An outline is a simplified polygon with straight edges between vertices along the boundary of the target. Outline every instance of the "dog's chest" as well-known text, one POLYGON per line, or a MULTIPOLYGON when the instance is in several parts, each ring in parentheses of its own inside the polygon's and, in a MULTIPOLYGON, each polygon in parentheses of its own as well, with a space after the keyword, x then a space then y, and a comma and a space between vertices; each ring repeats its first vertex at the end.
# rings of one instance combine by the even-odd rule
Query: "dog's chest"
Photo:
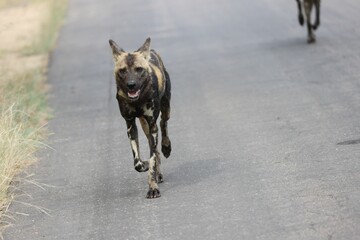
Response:
POLYGON ((142 108, 142 115, 151 117, 152 116, 154 115, 154 101, 152 101, 150 102, 144 106, 142 108))
POLYGON ((129 105, 127 107, 127 112, 129 116, 134 117, 139 117, 143 116, 152 117, 154 116, 154 112, 155 106, 154 107, 154 102, 153 100, 139 106, 129 105))

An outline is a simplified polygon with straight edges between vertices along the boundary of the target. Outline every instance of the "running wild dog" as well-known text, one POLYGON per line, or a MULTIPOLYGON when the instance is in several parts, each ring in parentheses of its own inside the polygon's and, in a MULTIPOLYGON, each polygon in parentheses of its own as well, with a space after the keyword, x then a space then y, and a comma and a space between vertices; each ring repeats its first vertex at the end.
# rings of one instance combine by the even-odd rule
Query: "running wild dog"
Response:
POLYGON ((320 24, 320 0, 295 0, 297 1, 298 9, 298 19, 301 26, 303 26, 304 22, 303 9, 304 8, 305 15, 308 33, 308 37, 307 42, 310 43, 314 43, 316 40, 313 30, 315 31, 319 26, 320 24), (312 25, 311 20, 311 13, 313 6, 315 6, 316 12, 316 17, 315 24, 312 25))
POLYGON ((171 143, 168 136, 167 123, 170 117, 170 108, 171 88, 169 75, 164 66, 160 57, 154 50, 150 49, 150 38, 148 38, 142 46, 137 51, 130 53, 126 52, 116 44, 113 40, 108 40, 112 51, 115 65, 114 72, 116 82, 117 92, 116 96, 122 117, 126 120, 127 132, 132 150, 134 161, 134 167, 139 172, 144 172, 148 171, 148 179, 149 189, 146 196, 148 198, 156 198, 161 196, 157 183, 163 182, 163 176, 160 170, 160 155, 157 149, 158 141, 158 132, 157 119, 161 111, 161 119, 160 124, 162 139, 161 143, 163 155, 168 158, 171 152, 171 143), (147 161, 142 161, 140 156, 136 118, 139 118, 143 130, 148 140, 150 151, 150 159, 147 161))

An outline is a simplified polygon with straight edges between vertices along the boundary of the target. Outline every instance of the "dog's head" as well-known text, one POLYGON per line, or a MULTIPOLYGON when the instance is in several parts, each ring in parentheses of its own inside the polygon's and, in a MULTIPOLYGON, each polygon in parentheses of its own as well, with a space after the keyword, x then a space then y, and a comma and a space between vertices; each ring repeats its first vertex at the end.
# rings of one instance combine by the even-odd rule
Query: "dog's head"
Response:
POLYGON ((139 98, 146 83, 149 79, 149 77, 151 70, 149 63, 150 57, 150 38, 147 38, 145 42, 137 51, 130 53, 126 52, 116 44, 113 40, 109 40, 110 47, 111 47, 115 64, 114 71, 116 82, 118 89, 118 94, 122 97, 127 99, 131 101, 135 101, 139 98))

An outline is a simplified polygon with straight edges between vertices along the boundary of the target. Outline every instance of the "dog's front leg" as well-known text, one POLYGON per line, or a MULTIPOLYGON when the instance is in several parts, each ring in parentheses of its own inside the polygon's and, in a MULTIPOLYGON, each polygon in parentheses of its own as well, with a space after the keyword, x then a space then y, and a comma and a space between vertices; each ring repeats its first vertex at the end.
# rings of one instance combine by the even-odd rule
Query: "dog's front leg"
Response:
POLYGON ((149 163, 146 161, 141 161, 140 156, 139 146, 138 139, 138 134, 135 118, 131 120, 126 120, 127 126, 127 132, 130 143, 131 146, 134 159, 134 164, 135 170, 137 170, 139 172, 144 172, 148 170, 149 168, 149 163))
POLYGON ((315 35, 312 28, 311 21, 311 13, 313 5, 313 0, 305 0, 304 3, 304 8, 306 16, 307 24, 308 35, 308 39, 307 42, 310 43, 314 43, 316 40, 315 35))
POLYGON ((157 180, 158 169, 160 161, 159 154, 157 150, 158 136, 158 129, 156 123, 156 119, 152 118, 148 119, 147 120, 150 132, 149 137, 150 157, 149 162, 149 166, 148 179, 149 189, 146 197, 149 198, 156 198, 161 196, 160 192, 158 187, 157 180))

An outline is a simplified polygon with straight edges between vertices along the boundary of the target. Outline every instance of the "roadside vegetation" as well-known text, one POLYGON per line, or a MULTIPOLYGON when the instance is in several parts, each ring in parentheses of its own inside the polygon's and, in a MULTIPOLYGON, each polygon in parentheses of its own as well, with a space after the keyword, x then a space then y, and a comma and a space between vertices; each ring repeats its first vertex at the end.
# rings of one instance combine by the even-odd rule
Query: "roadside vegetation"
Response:
POLYGON ((2 37, 0 41, 0 164, 0 213, 1 223, 5 225, 4 215, 11 201, 13 188, 11 184, 15 176, 27 166, 36 160, 36 152, 40 147, 45 146, 44 142, 49 133, 46 127, 47 122, 50 117, 50 110, 47 104, 47 92, 46 73, 49 53, 54 46, 59 28, 65 15, 67 0, 0 0, 0 33, 2 37))

